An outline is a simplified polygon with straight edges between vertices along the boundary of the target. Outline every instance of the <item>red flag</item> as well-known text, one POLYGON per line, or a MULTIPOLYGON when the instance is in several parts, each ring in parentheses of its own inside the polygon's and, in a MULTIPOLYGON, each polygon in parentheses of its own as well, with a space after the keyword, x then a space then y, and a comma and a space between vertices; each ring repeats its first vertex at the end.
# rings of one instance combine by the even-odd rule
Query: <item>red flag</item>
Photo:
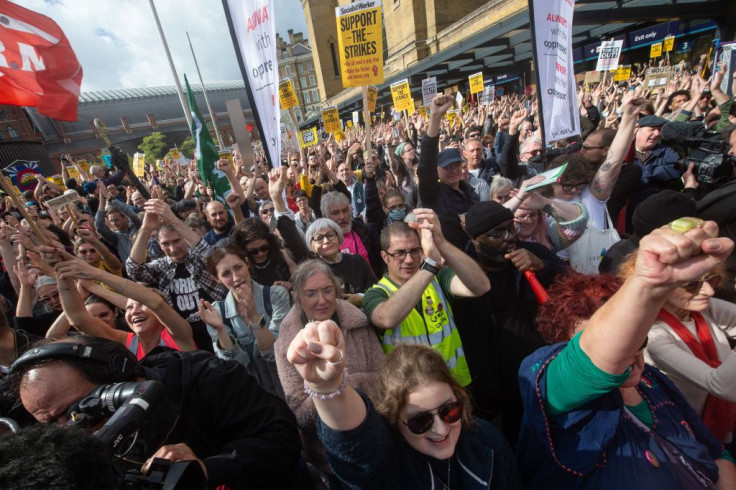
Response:
POLYGON ((76 121, 80 88, 83 72, 68 40, 59 26, 47 17, 9 2, 0 0, 0 100, 0 104, 23 106, 35 106, 40 113, 59 120, 76 121))

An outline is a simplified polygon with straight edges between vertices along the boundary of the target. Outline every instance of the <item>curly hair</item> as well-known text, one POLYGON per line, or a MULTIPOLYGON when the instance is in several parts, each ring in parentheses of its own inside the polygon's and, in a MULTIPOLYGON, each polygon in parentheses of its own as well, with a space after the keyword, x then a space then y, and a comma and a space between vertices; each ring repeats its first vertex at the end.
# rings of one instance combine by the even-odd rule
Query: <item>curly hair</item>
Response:
POLYGON ((471 409, 469 397, 463 388, 453 377, 441 355, 431 347, 419 344, 401 344, 387 356, 379 374, 379 382, 376 406, 377 412, 392 426, 396 426, 399 420, 399 414, 406 405, 409 394, 429 382, 437 382, 449 385, 457 399, 463 403, 463 425, 468 426, 471 422, 471 409))
POLYGON ((550 300, 539 306, 536 322, 537 329, 543 338, 550 344, 569 340, 574 335, 576 327, 581 321, 589 319, 619 288, 623 281, 611 275, 585 275, 571 271, 558 277, 548 290, 550 300))
MULTIPOLYGON (((548 170, 559 167, 567 163, 567 167, 558 181, 562 183, 575 183, 583 181, 588 181, 592 178, 593 174, 590 169, 587 161, 583 156, 575 154, 570 156, 566 154, 557 157, 550 161, 546 168, 548 170)), ((541 187, 540 193, 546 197, 553 197, 553 189, 551 185, 541 187)))
POLYGON ((229 237, 229 243, 234 245, 247 252, 247 244, 256 240, 264 240, 268 242, 269 248, 269 259, 273 261, 279 261, 283 260, 280 243, 277 237, 271 233, 267 224, 257 218, 248 218, 234 226, 229 237))

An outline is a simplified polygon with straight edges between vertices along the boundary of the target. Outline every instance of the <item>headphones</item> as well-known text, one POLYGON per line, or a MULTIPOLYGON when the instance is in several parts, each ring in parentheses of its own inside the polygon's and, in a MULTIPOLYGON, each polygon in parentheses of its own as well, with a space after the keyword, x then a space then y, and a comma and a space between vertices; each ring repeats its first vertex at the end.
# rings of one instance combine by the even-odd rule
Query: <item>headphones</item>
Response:
POLYGON ((114 377, 116 381, 128 381, 135 375, 138 363, 136 356, 126 348, 116 342, 100 339, 95 339, 89 343, 67 342, 55 342, 31 348, 18 358, 12 365, 10 369, 10 374, 16 374, 25 367, 46 360, 52 360, 77 359, 81 361, 92 361, 96 363, 105 365, 110 375, 114 377))

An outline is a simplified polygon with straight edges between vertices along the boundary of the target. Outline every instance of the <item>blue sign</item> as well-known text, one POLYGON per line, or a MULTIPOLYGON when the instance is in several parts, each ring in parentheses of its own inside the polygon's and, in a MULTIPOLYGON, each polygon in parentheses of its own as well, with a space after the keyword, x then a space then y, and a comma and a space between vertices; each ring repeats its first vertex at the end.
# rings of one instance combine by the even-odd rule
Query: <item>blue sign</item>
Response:
POLYGON ((669 34, 675 35, 678 31, 679 27, 679 21, 673 21, 655 25, 645 29, 636 30, 629 33, 629 47, 633 48, 650 45, 657 42, 661 41, 669 34))
POLYGON ((515 74, 510 74, 496 75, 491 77, 491 85, 497 85, 514 81, 519 79, 518 74, 514 73, 515 74))

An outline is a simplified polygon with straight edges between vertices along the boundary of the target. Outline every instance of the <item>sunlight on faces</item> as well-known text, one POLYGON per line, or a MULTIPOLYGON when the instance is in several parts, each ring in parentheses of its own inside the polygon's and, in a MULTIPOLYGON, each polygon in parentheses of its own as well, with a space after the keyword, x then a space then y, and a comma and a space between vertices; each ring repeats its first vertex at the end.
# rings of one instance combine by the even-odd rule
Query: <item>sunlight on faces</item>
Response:
POLYGON ((536 210, 528 210, 520 208, 515 211, 514 216, 515 216, 514 221, 520 226, 519 238, 523 240, 529 237, 537 226, 539 221, 539 212, 536 210))
POLYGON ((158 236, 159 244, 165 255, 171 258, 174 262, 181 263, 184 261, 187 255, 189 247, 185 240, 181 236, 177 231, 163 228, 159 231, 158 236))
POLYGON ((647 126, 637 128, 635 135, 635 146, 638 151, 650 151, 660 142, 661 127, 651 127, 647 126))
POLYGON ((442 182, 453 187, 458 185, 462 178, 462 162, 458 161, 451 164, 444 168, 438 166, 437 168, 439 179, 442 182))
POLYGON ((348 234, 352 229, 352 218, 351 209, 350 205, 346 205, 342 207, 338 206, 333 206, 328 212, 326 217, 332 220, 339 225, 344 235, 348 234))
POLYGON ((61 304, 59 296, 58 286, 55 284, 48 284, 38 288, 36 291, 38 297, 41 302, 54 310, 61 310, 61 304))
POLYGON ((206 216, 208 221, 212 227, 217 233, 221 233, 226 230, 229 219, 228 213, 225 207, 221 202, 214 201, 207 204, 206 209, 206 216))
POLYGON ((678 287, 671 292, 665 304, 669 309, 676 310, 685 310, 691 312, 701 312, 707 309, 710 303, 710 299, 716 293, 713 284, 717 284, 716 277, 709 281, 707 280, 694 282, 694 287, 678 287))
POLYGON ((331 259, 339 252, 340 243, 338 241, 338 237, 334 230, 328 227, 316 231, 311 242, 312 251, 321 257, 331 259))
POLYGON ((337 303, 338 295, 335 285, 326 274, 320 272, 316 272, 308 277, 301 290, 296 292, 301 306, 307 319, 311 321, 321 321, 328 320, 334 315, 337 303))
POLYGON ((91 244, 87 243, 81 243, 77 248, 76 255, 90 265, 94 267, 99 267, 101 261, 101 257, 95 248, 91 244))
POLYGON ((113 230, 116 231, 127 232, 129 227, 128 219, 121 213, 116 211, 110 211, 107 215, 108 220, 113 230))
POLYGON ((449 402, 456 401, 456 397, 448 384, 436 381, 431 381, 418 387, 407 396, 406 403, 399 415, 400 421, 397 425, 398 430, 410 446, 419 452, 440 460, 445 460, 453 456, 461 430, 462 419, 450 424, 443 422, 438 415, 434 413, 432 427, 426 432, 422 434, 413 434, 404 423, 414 415, 424 412, 435 410, 449 402))
POLYGON ((245 287, 250 288, 251 277, 248 268, 248 264, 235 254, 226 254, 215 266, 217 277, 228 290, 238 293, 245 287))
POLYGON ((153 311, 143 304, 132 299, 128 299, 125 309, 125 320, 132 331, 139 336, 147 336, 160 335, 163 326, 155 315, 153 311))
POLYGON ((421 249, 421 244, 419 238, 414 233, 390 235, 390 245, 387 251, 382 251, 381 254, 384 261, 387 265, 388 272, 391 279, 398 283, 402 284, 410 279, 418 270, 421 263, 423 254, 419 254, 419 257, 415 257, 410 253, 406 253, 406 256, 401 260, 390 255, 401 251, 406 252, 417 249, 421 249))
POLYGON ((511 194, 512 188, 509 186, 500 189, 492 196, 492 200, 501 204, 503 204, 511 199, 511 194))
POLYGON ((465 144, 465 149, 463 155, 467 161, 470 169, 475 169, 480 166, 483 155, 483 150, 481 142, 478 140, 471 140, 465 144))

